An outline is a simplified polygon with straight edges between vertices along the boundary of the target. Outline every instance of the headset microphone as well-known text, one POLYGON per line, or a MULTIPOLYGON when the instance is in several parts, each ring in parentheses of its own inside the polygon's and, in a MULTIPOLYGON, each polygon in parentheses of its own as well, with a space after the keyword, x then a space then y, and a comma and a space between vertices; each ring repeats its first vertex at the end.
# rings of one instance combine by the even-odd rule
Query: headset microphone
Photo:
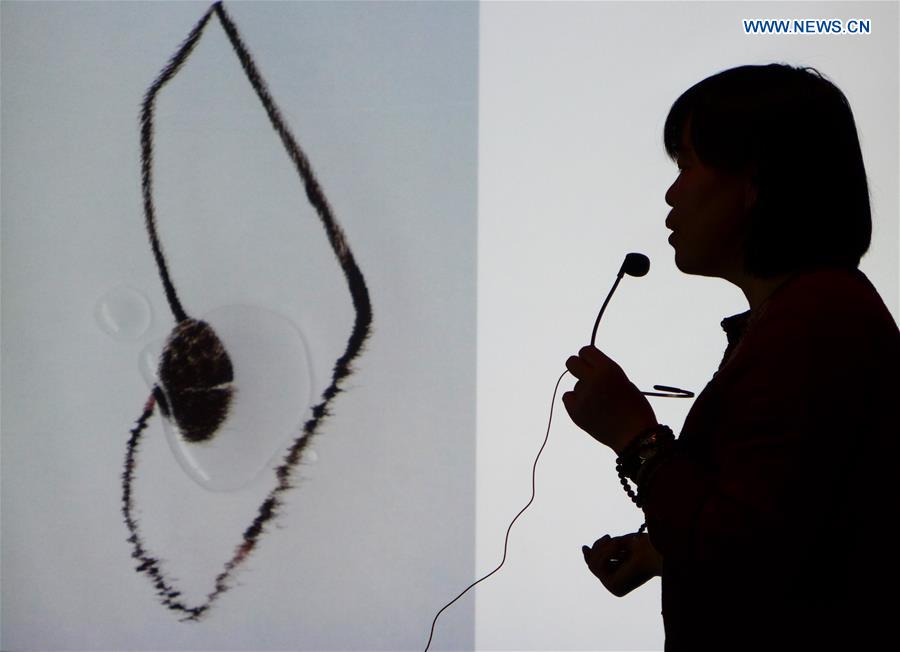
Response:
POLYGON ((617 277, 599 312, 593 328, 590 342, 593 347, 595 344, 595 339, 600 320, 606 308, 606 307, 624 274, 637 277, 641 277, 647 274, 650 264, 649 258, 646 255, 638 253, 628 253, 617 275, 617 277))
POLYGON ((649 269, 650 265, 649 259, 646 255, 638 253, 628 253, 618 274, 619 279, 624 273, 631 276, 640 277, 646 275, 649 269))
MULTIPOLYGON (((591 346, 595 346, 595 339, 600 320, 612 295, 625 274, 636 277, 642 277, 649 271, 650 263, 649 259, 646 255, 639 253, 627 253, 616 279, 599 312, 594 325, 590 341, 591 346)), ((652 396, 676 398, 693 398, 694 392, 664 385, 654 385, 655 392, 641 392, 646 396, 652 396)))

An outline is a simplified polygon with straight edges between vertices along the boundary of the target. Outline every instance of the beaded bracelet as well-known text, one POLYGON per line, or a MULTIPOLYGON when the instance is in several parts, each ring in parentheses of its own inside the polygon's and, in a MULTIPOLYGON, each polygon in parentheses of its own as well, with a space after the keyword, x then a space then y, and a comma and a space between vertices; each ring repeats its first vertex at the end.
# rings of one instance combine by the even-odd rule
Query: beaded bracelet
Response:
POLYGON ((629 478, 636 483, 638 476, 650 466, 648 462, 658 457, 660 453, 668 448, 675 439, 672 431, 668 426, 657 424, 643 432, 625 448, 616 461, 616 469, 625 492, 639 508, 643 508, 643 502, 630 486, 629 478))

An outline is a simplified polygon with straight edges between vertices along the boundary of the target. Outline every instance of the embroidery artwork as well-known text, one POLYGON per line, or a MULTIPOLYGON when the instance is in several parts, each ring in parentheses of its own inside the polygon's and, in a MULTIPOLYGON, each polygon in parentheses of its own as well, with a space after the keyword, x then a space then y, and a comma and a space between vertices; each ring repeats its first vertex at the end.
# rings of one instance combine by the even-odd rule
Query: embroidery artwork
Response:
POLYGON ((140 115, 142 195, 146 229, 165 294, 176 323, 165 343, 159 360, 156 383, 129 435, 122 477, 122 511, 137 569, 151 580, 161 604, 188 620, 195 621, 208 612, 214 601, 229 589, 232 574, 247 559, 283 503, 283 494, 292 488, 291 476, 322 419, 329 415, 329 404, 341 390, 340 383, 352 372, 351 363, 359 356, 370 331, 372 313, 367 286, 339 225, 305 155, 285 123, 237 29, 220 1, 211 5, 145 93, 140 115), (170 422, 187 444, 199 446, 214 439, 226 419, 241 385, 225 346, 209 323, 190 317, 182 305, 170 276, 157 232, 153 193, 154 110, 158 94, 186 63, 214 14, 223 28, 245 74, 295 168, 308 201, 316 211, 348 285, 355 317, 344 352, 335 362, 330 381, 311 414, 274 471, 276 483, 259 506, 254 518, 242 534, 233 553, 213 580, 211 590, 200 604, 188 605, 173 580, 164 573, 161 561, 144 543, 135 514, 134 481, 142 435, 158 404, 162 417, 170 422))

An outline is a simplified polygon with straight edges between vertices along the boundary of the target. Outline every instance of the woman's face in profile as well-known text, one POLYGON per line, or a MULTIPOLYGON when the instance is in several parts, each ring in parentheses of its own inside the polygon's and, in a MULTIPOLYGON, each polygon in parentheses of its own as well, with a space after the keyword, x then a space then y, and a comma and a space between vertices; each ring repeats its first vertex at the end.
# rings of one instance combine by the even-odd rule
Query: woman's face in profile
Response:
POLYGON ((689 123, 685 128, 677 160, 679 175, 665 194, 665 202, 672 207, 665 222, 666 226, 673 231, 668 240, 675 250, 675 264, 683 273, 732 279, 741 273, 743 266, 743 228, 744 218, 755 200, 755 190, 750 182, 749 174, 728 172, 707 166, 698 159, 689 141, 689 123))

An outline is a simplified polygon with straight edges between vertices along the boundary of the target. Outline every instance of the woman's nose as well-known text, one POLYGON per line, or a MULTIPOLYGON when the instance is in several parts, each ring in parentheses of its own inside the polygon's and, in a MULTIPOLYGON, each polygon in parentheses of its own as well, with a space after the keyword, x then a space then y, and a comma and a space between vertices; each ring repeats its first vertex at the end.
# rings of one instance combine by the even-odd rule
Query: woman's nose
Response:
POLYGON ((677 177, 670 186, 666 192, 664 198, 667 205, 674 207, 675 196, 677 189, 678 179, 677 177))

